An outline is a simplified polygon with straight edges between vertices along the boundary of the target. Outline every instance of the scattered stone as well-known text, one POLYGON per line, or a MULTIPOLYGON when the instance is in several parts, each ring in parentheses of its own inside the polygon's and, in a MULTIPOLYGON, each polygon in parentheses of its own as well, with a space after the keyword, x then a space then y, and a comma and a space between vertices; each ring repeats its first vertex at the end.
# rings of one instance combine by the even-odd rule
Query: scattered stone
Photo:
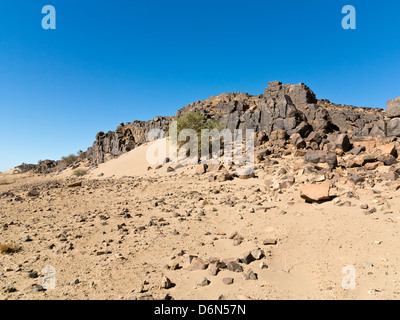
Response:
POLYGON ((139 301, 147 301, 154 300, 154 297, 150 294, 146 294, 148 295, 144 295, 138 298, 139 301))
POLYGON ((68 188, 79 187, 83 186, 82 185, 82 181, 75 181, 77 182, 73 182, 67 185, 68 188))
POLYGON ((234 278, 223 278, 222 281, 225 285, 230 285, 234 283, 234 278))
POLYGON ((366 163, 364 167, 365 169, 370 171, 371 170, 375 170, 379 165, 379 163, 377 162, 373 162, 375 163, 366 163))
POLYGON ((211 283, 210 282, 207 278, 203 277, 201 278, 197 281, 197 285, 200 286, 207 286, 211 283))
POLYGON ((373 207, 374 208, 372 208, 367 211, 365 211, 366 216, 367 215, 375 213, 377 210, 377 209, 373 207))
POLYGON ((207 171, 208 166, 205 164, 199 164, 197 168, 196 173, 197 174, 202 175, 200 174, 205 174, 207 171))
POLYGON ((4 287, 3 288, 3 292, 6 293, 12 293, 17 292, 17 289, 15 287, 11 286, 6 286, 4 287))
POLYGON ((243 267, 235 261, 233 260, 232 260, 225 262, 226 265, 228 270, 230 271, 237 272, 243 272, 243 267))
POLYGON ((278 188, 281 190, 286 189, 292 187, 295 183, 295 178, 292 176, 283 176, 279 182, 278 183, 278 188))
POLYGON ((169 278, 168 278, 165 276, 163 276, 160 287, 162 289, 170 289, 172 287, 172 283, 169 278))
POLYGON ((308 151, 305 155, 305 162, 316 164, 324 163, 328 164, 329 168, 334 169, 337 165, 337 158, 336 154, 331 152, 319 150, 315 151, 308 151))
POLYGON ((270 238, 268 239, 263 240, 263 245, 275 245, 277 244, 277 240, 275 239, 270 238))
POLYGON ((335 143, 336 148, 337 148, 344 151, 345 152, 349 151, 351 148, 351 144, 348 136, 344 133, 338 135, 334 143, 335 143))
POLYGON ((21 239, 22 242, 29 242, 33 241, 29 235, 26 236, 21 239))
POLYGON ((279 175, 286 175, 287 174, 287 170, 284 168, 280 168, 277 173, 279 175))
POLYGON ((251 255, 253 256, 255 260, 259 260, 264 257, 264 254, 262 250, 258 249, 255 249, 251 251, 251 255))
POLYGON ((232 239, 233 239, 238 236, 239 236, 238 232, 236 231, 234 232, 227 238, 232 239))
POLYGON ((27 196, 32 197, 37 197, 41 194, 40 193, 38 190, 32 189, 34 190, 29 191, 27 195, 27 196))
POLYGON ((190 264, 189 269, 191 271, 199 270, 203 270, 207 269, 208 265, 207 263, 202 260, 198 258, 193 258, 190 264))
POLYGON ((372 163, 377 162, 377 157, 374 155, 367 155, 363 157, 363 159, 362 166, 363 166, 368 163, 372 163))
POLYGON ((247 272, 242 275, 242 279, 245 280, 258 280, 258 277, 256 273, 254 273, 252 269, 249 269, 247 272))
POLYGON ((248 253, 243 254, 241 258, 239 258, 239 260, 240 262, 245 264, 249 264, 253 261, 256 260, 250 252, 246 252, 248 253))
POLYGON ((198 258, 198 257, 194 255, 184 254, 184 253, 182 250, 179 254, 178 252, 178 256, 182 256, 181 260, 183 264, 185 264, 190 265, 192 261, 194 258, 198 258))
POLYGON ((33 279, 38 278, 38 272, 36 271, 31 271, 29 272, 28 273, 28 277, 33 279))
POLYGON ((45 290, 42 286, 38 284, 35 284, 31 286, 30 291, 33 292, 38 292, 45 291, 45 290))
POLYGON ((349 177, 348 181, 354 184, 360 184, 364 182, 365 180, 365 178, 361 176, 357 175, 353 175, 349 177))
POLYGON ((215 178, 217 182, 222 182, 229 181, 234 179, 234 175, 229 173, 222 173, 215 177, 215 178))
POLYGON ((382 178, 389 181, 396 181, 398 178, 399 177, 397 173, 393 171, 389 171, 391 172, 387 172, 382 174, 382 178))
POLYGON ((209 274, 212 276, 216 276, 220 270, 219 267, 215 266, 212 266, 208 268, 209 274))
POLYGON ((386 154, 379 157, 378 156, 378 161, 379 161, 383 162, 385 166, 390 166, 397 163, 397 161, 395 157, 393 155, 389 154, 386 154))
POLYGON ((306 147, 306 143, 299 133, 294 133, 290 138, 292 143, 297 149, 301 149, 306 147))
POLYGON ((233 244, 234 246, 238 246, 241 245, 244 239, 243 237, 239 236, 237 237, 235 237, 233 244))
POLYGON ((349 152, 354 155, 358 155, 361 154, 361 153, 366 151, 366 150, 365 146, 359 146, 354 148, 349 152))
POLYGON ((396 137, 400 136, 400 119, 398 118, 393 118, 395 119, 391 119, 387 124, 387 136, 392 137, 396 137))
POLYGON ((223 165, 219 164, 209 164, 207 170, 207 172, 218 172, 222 170, 224 168, 223 165))
POLYGON ((391 155, 395 157, 397 157, 397 151, 394 143, 390 143, 383 146, 381 150, 382 150, 382 154, 387 155, 391 155))

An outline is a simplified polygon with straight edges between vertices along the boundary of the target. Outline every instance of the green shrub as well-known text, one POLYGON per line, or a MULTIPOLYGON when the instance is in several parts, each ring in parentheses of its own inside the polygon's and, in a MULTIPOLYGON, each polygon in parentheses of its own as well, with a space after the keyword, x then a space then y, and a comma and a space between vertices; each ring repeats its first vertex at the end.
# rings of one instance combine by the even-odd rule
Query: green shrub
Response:
MULTIPOLYGON (((225 127, 216 120, 212 119, 208 119, 205 115, 199 112, 190 112, 181 117, 175 118, 175 120, 177 123, 177 131, 178 137, 182 130, 188 129, 192 129, 197 133, 198 141, 198 151, 200 155, 202 142, 201 139, 201 131, 206 129, 211 130, 215 129, 219 131, 224 129, 225 127)), ((181 147, 188 142, 189 138, 185 141, 180 141, 178 144, 179 147, 181 147)), ((169 134, 169 127, 167 131, 169 134)))
POLYGON ((190 112, 181 117, 176 119, 177 123, 178 134, 179 136, 180 131, 186 129, 191 129, 196 131, 199 137, 201 136, 201 130, 205 129, 214 130, 212 129, 222 130, 223 126, 217 121, 212 119, 208 119, 205 115, 199 112, 190 112))
POLYGON ((73 175, 78 177, 83 176, 87 174, 87 170, 79 169, 78 169, 74 171, 73 174, 73 175))
POLYGON ((63 165, 68 166, 72 164, 76 161, 77 161, 78 158, 79 157, 73 154, 68 155, 70 156, 62 157, 61 160, 63 164, 63 165))

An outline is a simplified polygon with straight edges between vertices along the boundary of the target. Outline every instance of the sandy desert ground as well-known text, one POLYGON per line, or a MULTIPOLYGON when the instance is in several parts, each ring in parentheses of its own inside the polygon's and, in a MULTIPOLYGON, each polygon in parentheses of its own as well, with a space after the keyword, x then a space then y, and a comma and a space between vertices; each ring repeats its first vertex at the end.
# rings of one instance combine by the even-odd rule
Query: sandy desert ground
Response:
POLYGON ((16 252, 0 254, 0 299, 178 299, 398 299, 400 294, 399 280, 400 260, 399 210, 400 206, 398 183, 377 179, 370 183, 370 178, 388 169, 383 165, 369 172, 366 183, 355 185, 347 177, 359 168, 313 174, 304 171, 303 157, 292 155, 273 156, 257 165, 254 178, 213 181, 212 177, 232 169, 219 167, 219 172, 196 174, 197 166, 176 167, 173 163, 149 169, 144 156, 148 144, 100 165, 83 177, 81 186, 67 187, 75 180, 70 169, 58 174, 47 175, 0 173, 0 243, 14 243, 21 249, 16 252), (300 189, 304 184, 318 183, 329 180, 331 201, 308 203, 300 197, 300 189), (266 188, 265 180, 278 178, 288 174, 297 180, 294 185, 284 189, 266 188), (356 273, 354 289, 343 289, 342 282, 346 275, 341 272, 344 266, 352 266, 356 273), (52 266, 55 271, 56 288, 41 290, 46 274, 45 266, 52 266))

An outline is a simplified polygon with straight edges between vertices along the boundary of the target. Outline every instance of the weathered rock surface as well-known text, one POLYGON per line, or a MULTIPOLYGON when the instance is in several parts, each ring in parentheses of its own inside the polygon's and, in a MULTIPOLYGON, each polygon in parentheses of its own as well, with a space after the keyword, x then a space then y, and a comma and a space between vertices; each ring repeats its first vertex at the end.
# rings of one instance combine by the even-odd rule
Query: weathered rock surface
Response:
POLYGON ((58 165, 59 165, 60 161, 46 160, 42 161, 38 161, 40 162, 37 164, 26 164, 24 163, 19 166, 18 166, 14 169, 16 169, 20 172, 18 173, 24 173, 30 171, 41 174, 46 174, 52 172, 54 168, 58 165))
POLYGON ((122 123, 117 127, 116 131, 110 131, 106 133, 100 131, 96 136, 96 141, 94 142, 92 147, 88 148, 85 156, 94 164, 102 163, 106 161, 107 157, 112 158, 128 152, 147 141, 148 141, 147 135, 151 129, 160 129, 165 130, 167 125, 172 118, 162 117, 156 117, 150 121, 136 121, 126 124, 122 123))
POLYGON ((387 136, 392 137, 399 137, 400 135, 400 119, 398 118, 394 118, 387 122, 387 136))
POLYGON ((307 201, 309 202, 329 200, 330 198, 329 192, 330 190, 330 183, 331 182, 327 181, 322 183, 313 185, 306 186, 301 189, 301 197, 307 201))
POLYGON ((305 155, 305 162, 316 164, 324 163, 328 164, 330 168, 335 168, 337 165, 337 157, 334 153, 320 150, 322 151, 308 151, 305 155))
MULTIPOLYGON (((177 111, 176 117, 182 116, 189 112, 199 112, 226 125, 227 129, 254 129, 256 133, 256 145, 260 145, 268 140, 275 141, 275 145, 282 147, 285 139, 292 136, 292 143, 298 148, 309 147, 314 150, 321 150, 324 145, 330 144, 328 150, 333 151, 338 148, 346 152, 351 148, 350 140, 354 137, 360 136, 400 136, 400 119, 387 120, 385 110, 372 108, 359 108, 352 106, 338 105, 326 100, 319 100, 311 89, 302 83, 296 85, 284 84, 278 81, 272 81, 262 94, 255 96, 244 93, 226 93, 190 104, 177 111), (338 133, 334 140, 328 141, 323 137, 333 133, 338 133)), ((157 117, 149 121, 136 121, 118 126, 115 132, 99 132, 93 145, 86 151, 86 157, 94 164, 98 164, 129 151, 144 143, 147 139, 148 132, 152 129, 159 129, 164 130, 173 117, 157 117)), ((396 98, 388 103, 388 116, 397 117, 398 104, 396 98)))
POLYGON ((400 97, 393 99, 388 101, 387 104, 386 110, 387 116, 391 118, 395 118, 400 116, 400 97))

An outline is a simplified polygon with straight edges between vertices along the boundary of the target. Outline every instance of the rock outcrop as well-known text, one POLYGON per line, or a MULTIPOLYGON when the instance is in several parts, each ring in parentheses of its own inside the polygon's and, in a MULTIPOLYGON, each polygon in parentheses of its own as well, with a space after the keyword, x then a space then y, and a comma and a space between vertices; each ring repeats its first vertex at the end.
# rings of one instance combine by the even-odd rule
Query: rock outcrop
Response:
MULTIPOLYGON (((307 141, 307 149, 333 151, 340 149, 344 152, 351 150, 351 142, 354 138, 371 136, 394 137, 400 136, 400 116, 397 98, 388 103, 388 112, 375 108, 362 108, 351 106, 334 104, 327 100, 318 100, 312 90, 302 83, 296 85, 284 84, 278 81, 272 81, 262 94, 255 96, 244 93, 227 93, 211 97, 203 101, 197 101, 178 110, 175 117, 180 117, 189 112, 199 112, 226 125, 227 129, 254 129, 256 133, 256 144, 260 145, 264 141, 275 140, 277 145, 282 145, 281 140, 291 137, 298 148, 304 148, 307 141)), ((94 164, 98 164, 129 151, 146 142, 148 131, 155 128, 165 130, 172 117, 157 117, 149 121, 136 121, 118 126, 115 132, 99 132, 92 147, 87 150, 87 158, 94 164)))
POLYGON ((92 147, 88 148, 85 156, 94 164, 102 163, 108 160, 108 158, 112 158, 128 152, 147 141, 147 134, 152 129, 160 129, 165 130, 167 126, 172 119, 171 117, 156 117, 150 121, 136 121, 126 124, 122 123, 117 127, 116 131, 110 131, 106 133, 100 131, 96 136, 96 141, 94 142, 92 147))
POLYGON ((16 172, 21 173, 23 173, 31 171, 35 173, 44 174, 46 174, 52 172, 54 168, 56 168, 60 163, 60 161, 46 160, 42 161, 38 161, 40 162, 37 164, 26 164, 24 163, 16 167, 15 168, 16 172))

